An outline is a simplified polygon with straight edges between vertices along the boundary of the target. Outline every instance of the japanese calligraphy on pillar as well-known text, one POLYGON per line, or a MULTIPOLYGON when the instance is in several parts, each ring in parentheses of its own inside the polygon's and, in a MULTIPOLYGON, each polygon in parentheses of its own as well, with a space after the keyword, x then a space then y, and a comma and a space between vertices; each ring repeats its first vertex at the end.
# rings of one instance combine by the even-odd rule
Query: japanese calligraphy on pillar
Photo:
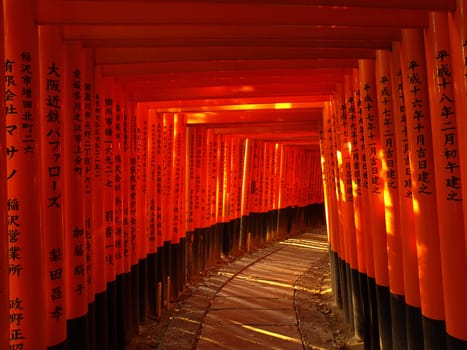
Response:
POLYGON ((114 259, 117 270, 117 274, 123 273, 123 249, 122 216, 123 204, 122 181, 123 172, 122 167, 122 138, 123 140, 122 131, 122 106, 119 100, 114 101, 115 105, 115 111, 113 123, 113 143, 112 147, 113 151, 113 172, 114 186, 113 207, 114 255, 114 259))
POLYGON ((115 265, 114 252, 115 243, 114 242, 114 222, 113 201, 114 177, 113 134, 114 102, 113 97, 106 96, 104 99, 104 117, 103 154, 104 154, 102 170, 104 190, 104 221, 105 243, 105 262, 107 266, 107 281, 111 280, 115 265))
POLYGON ((136 253, 137 249, 137 209, 137 136, 136 117, 135 113, 136 107, 134 103, 132 103, 128 120, 129 136, 129 183, 129 218, 130 222, 129 237, 129 246, 131 253, 131 258, 132 264, 138 264, 138 258, 136 253))
POLYGON ((407 117, 412 118, 412 122, 407 125, 412 125, 415 136, 415 143, 416 151, 413 157, 413 167, 414 175, 417 180, 413 185, 412 189, 423 195, 429 195, 433 193, 433 176, 428 165, 426 142, 427 144, 427 138, 431 137, 426 127, 427 120, 428 116, 424 112, 428 101, 425 101, 420 93, 420 91, 427 82, 422 80, 421 75, 421 68, 417 61, 411 60, 408 66, 409 96, 407 96, 407 102, 411 104, 413 109, 413 115, 407 117))
POLYGON ((45 93, 44 126, 41 131, 45 132, 43 145, 44 149, 42 156, 47 170, 46 176, 43 180, 44 188, 48 202, 46 212, 44 216, 44 226, 47 231, 47 242, 45 242, 47 254, 46 274, 47 282, 46 296, 49 300, 47 313, 50 319, 58 322, 64 318, 65 304, 64 277, 64 257, 62 232, 63 208, 62 200, 63 180, 63 153, 62 136, 63 132, 62 125, 62 91, 63 87, 62 76, 62 68, 55 62, 49 62, 48 67, 40 67, 46 71, 45 78, 42 82, 45 93))
POLYGON ((360 169, 359 142, 358 131, 359 125, 357 117, 355 101, 355 97, 351 95, 352 96, 348 96, 346 103, 347 107, 349 126, 349 140, 351 147, 351 164, 352 168, 351 170, 354 181, 354 186, 355 194, 361 194, 361 182, 360 169))
POLYGON ((387 188, 392 189, 397 189, 397 165, 395 156, 395 132, 393 120, 393 112, 392 97, 391 84, 389 78, 386 76, 382 76, 379 81, 379 90, 378 92, 380 96, 381 113, 383 117, 380 126, 382 129, 382 149, 384 153, 383 161, 385 162, 384 167, 384 176, 387 188))
POLYGON ((439 50, 435 58, 435 62, 437 71, 437 81, 440 91, 439 103, 440 107, 439 116, 434 116, 440 119, 439 125, 442 137, 444 152, 444 163, 440 170, 444 177, 446 191, 446 195, 445 199, 451 201, 462 201, 461 188, 461 181, 459 151, 454 94, 452 71, 451 53, 447 50, 439 50))
POLYGON ((381 193, 382 189, 382 182, 379 175, 378 157, 378 145, 377 141, 378 137, 377 116, 374 108, 376 101, 373 101, 370 91, 375 88, 367 83, 363 85, 362 97, 362 107, 366 112, 364 113, 366 120, 366 131, 365 135, 367 139, 367 144, 368 148, 367 153, 368 158, 367 163, 367 167, 369 164, 369 174, 370 178, 369 183, 369 190, 374 193, 381 193))
POLYGON ((397 77, 397 92, 399 108, 400 115, 400 119, 398 125, 400 125, 400 130, 398 136, 400 139, 402 144, 404 168, 404 174, 399 174, 404 180, 404 196, 408 198, 412 198, 412 190, 411 173, 409 151, 409 147, 407 118, 405 104, 404 92, 402 78, 402 72, 398 71, 396 75, 397 77))

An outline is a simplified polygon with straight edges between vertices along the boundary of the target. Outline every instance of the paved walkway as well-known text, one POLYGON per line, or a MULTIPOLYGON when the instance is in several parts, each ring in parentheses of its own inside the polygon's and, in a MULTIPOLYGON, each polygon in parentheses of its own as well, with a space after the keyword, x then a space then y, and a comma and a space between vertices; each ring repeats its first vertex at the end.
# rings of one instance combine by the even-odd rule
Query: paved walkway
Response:
POLYGON ((313 262, 322 258, 327 252, 327 237, 321 232, 307 233, 264 248, 224 266, 219 270, 212 272, 192 289, 192 295, 177 305, 167 326, 161 333, 159 339, 155 340, 151 348, 168 350, 191 349, 207 350, 214 349, 263 349, 302 350, 306 348, 302 343, 294 300, 297 282, 313 262))

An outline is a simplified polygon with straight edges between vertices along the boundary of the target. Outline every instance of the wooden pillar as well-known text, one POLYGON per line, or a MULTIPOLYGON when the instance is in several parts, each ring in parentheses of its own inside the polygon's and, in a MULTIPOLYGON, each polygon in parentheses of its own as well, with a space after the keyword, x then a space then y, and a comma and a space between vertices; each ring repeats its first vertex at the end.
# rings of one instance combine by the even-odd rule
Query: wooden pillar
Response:
POLYGON ((444 348, 446 343, 441 265, 439 245, 439 232, 436 197, 435 173, 433 159, 433 145, 432 141, 425 53, 422 30, 414 29, 402 29, 401 62, 406 110, 411 170, 412 196, 416 237, 421 300, 425 346, 426 349, 437 349, 444 348))
POLYGON ((462 189, 462 179, 460 165, 461 157, 460 153, 467 151, 460 148, 457 119, 463 119, 456 108, 454 88, 452 52, 449 37, 449 28, 447 12, 431 12, 429 16, 430 24, 425 33, 426 42, 428 70, 428 77, 433 145, 433 151, 435 170, 437 209, 440 236, 441 266, 442 272, 446 327, 449 349, 459 349, 467 347, 467 330, 465 326, 465 316, 467 312, 467 302, 463 294, 467 289, 467 253, 465 247, 462 189))

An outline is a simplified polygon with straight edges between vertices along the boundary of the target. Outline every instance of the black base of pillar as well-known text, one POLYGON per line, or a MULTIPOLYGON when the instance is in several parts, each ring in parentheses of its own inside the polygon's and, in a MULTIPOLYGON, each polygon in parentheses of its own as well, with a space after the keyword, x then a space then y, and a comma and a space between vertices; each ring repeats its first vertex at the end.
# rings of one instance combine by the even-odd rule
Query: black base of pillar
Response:
POLYGON ((141 259, 138 263, 138 273, 139 279, 138 283, 139 287, 138 286, 139 294, 139 309, 138 315, 139 317, 138 322, 145 322, 147 315, 148 304, 147 281, 146 277, 147 275, 147 259, 141 259))
POLYGON ((354 333, 356 338, 360 340, 364 338, 364 327, 365 329, 364 320, 364 315, 362 301, 362 296, 360 288, 360 274, 357 270, 353 269, 351 271, 352 299, 354 323, 354 333))
POLYGON ((404 296, 390 293, 390 298, 391 318, 392 326, 392 343, 394 349, 407 349, 407 344, 406 311, 405 300, 404 296))
POLYGON ((374 278, 368 276, 367 280, 368 284, 368 298, 369 312, 369 316, 370 348, 372 350, 380 350, 380 341, 379 326, 378 322, 379 318, 378 317, 378 308, 376 287, 376 283, 374 278))
POLYGON ((80 317, 73 319, 67 320, 68 350, 89 350, 89 342, 88 323, 88 319, 87 314, 80 317))
POLYGON ((107 304, 108 306, 107 297, 107 292, 105 291, 95 295, 95 311, 96 325, 98 325, 98 330, 96 333, 96 349, 101 350, 108 350, 108 341, 107 337, 108 331, 108 319, 107 304))
POLYGON ((56 345, 47 347, 47 350, 68 350, 68 344, 66 340, 64 342, 57 344, 56 345))
POLYGON ((381 348, 384 349, 392 349, 392 330, 391 311, 390 294, 389 287, 381 286, 376 284, 376 296, 378 312, 378 322, 380 338, 381 348))
POLYGON ((108 348, 111 350, 117 349, 117 335, 116 337, 117 331, 117 285, 116 281, 112 281, 107 283, 107 309, 108 331, 107 335, 108 341, 108 348))
POLYGON ((425 350, 442 350, 447 349, 447 341, 445 323, 444 321, 436 320, 426 317, 422 315, 422 320, 425 350))
POLYGON ((158 271, 157 267, 158 261, 158 253, 150 253, 146 259, 147 263, 146 276, 147 298, 148 307, 149 315, 154 318, 157 313, 156 296, 157 290, 157 284, 158 280, 157 279, 158 271))
POLYGON ((406 316, 407 338, 407 350, 424 350, 424 338, 422 320, 421 309, 410 305, 406 304, 406 316))
POLYGON ((96 323, 96 307, 95 302, 91 302, 93 303, 88 304, 88 322, 89 338, 90 350, 97 350, 96 345, 96 334, 97 330, 96 323))
POLYGON ((140 281, 139 272, 139 268, 138 264, 136 264, 131 266, 131 326, 133 331, 137 329, 138 323, 140 319, 140 294, 139 287, 140 281))
POLYGON ((447 345, 449 350, 463 350, 467 349, 467 341, 456 338, 453 337, 448 334, 447 337, 447 345))

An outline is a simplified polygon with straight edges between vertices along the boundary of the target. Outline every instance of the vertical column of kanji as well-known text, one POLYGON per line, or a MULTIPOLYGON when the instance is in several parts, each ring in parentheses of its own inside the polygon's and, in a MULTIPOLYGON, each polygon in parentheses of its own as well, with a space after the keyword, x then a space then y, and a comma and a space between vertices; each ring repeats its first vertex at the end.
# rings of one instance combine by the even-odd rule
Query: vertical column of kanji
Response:
POLYGON ((195 276, 200 270, 199 239, 202 225, 202 221, 204 221, 204 215, 202 205, 202 191, 204 187, 203 176, 203 150, 205 146, 203 143, 203 129, 198 126, 193 126, 194 140, 195 145, 194 152, 194 178, 193 221, 193 237, 191 241, 190 240, 191 248, 188 253, 192 263, 192 266, 191 276, 195 276))
MULTIPOLYGON (((106 335, 107 325, 107 312, 105 262, 105 241, 103 195, 92 195, 92 224, 93 246, 92 254, 94 271, 95 305, 96 325, 99 325, 99 331, 96 330, 96 349, 107 349, 107 339, 106 335)), ((100 194, 103 190, 104 182, 103 166, 104 158, 103 150, 104 146, 103 141, 103 84, 101 74, 99 69, 95 67, 95 81, 94 110, 92 123, 93 135, 93 157, 92 170, 94 178, 92 182, 92 193, 100 194)))
POLYGON ((232 166, 232 135, 225 135, 224 138, 223 161, 222 179, 223 191, 223 197, 222 214, 223 222, 221 228, 221 238, 222 244, 221 248, 224 255, 228 255, 229 250, 229 232, 233 222, 233 218, 232 213, 233 209, 232 204, 232 181, 234 176, 232 166))
MULTIPOLYGON (((452 59, 452 75, 454 84, 455 104, 458 115, 465 115, 467 108, 467 53, 467 21, 465 14, 467 4, 467 0, 456 0, 456 10, 449 14, 449 32, 451 41, 452 59)), ((459 148, 463 150, 467 149, 467 126, 464 118, 457 118, 457 132, 459 136, 459 148)), ((461 174, 467 174, 467 152, 459 152, 461 174)), ((467 186, 461 186, 462 193, 462 197, 466 199, 467 193, 467 186)), ((462 205, 464 217, 467 217, 467 205, 462 205)), ((467 228, 464 224, 466 247, 467 250, 467 228)))
POLYGON ((147 193, 146 188, 147 148, 147 109, 139 102, 136 108, 136 130, 135 134, 136 140, 136 204, 136 251, 138 262, 139 292, 139 321, 144 322, 146 318, 148 303, 147 266, 146 253, 147 249, 146 232, 146 197, 147 193))
MULTIPOLYGON (((0 286, 0 314, 3 315, 9 314, 9 306, 8 304, 9 296, 8 259, 8 240, 7 236, 8 231, 7 198, 7 181, 5 175, 7 173, 6 164, 6 132, 4 132, 7 125, 6 123, 5 108, 0 108, 0 130, 2 130, 0 136, 0 173, 4 175, 0 177, 0 286)), ((3 23, 0 26, 0 57, 5 58, 4 33, 4 13, 3 0, 0 3, 0 23, 3 23)), ((0 336, 0 348, 7 348, 9 341, 9 332, 3 331, 0 336)), ((8 317, 3 317, 0 321, 0 329, 9 329, 8 317)), ((5 101, 5 91, 2 87, 0 90, 0 101, 5 101)), ((3 69, 0 75, 3 79, 5 76, 5 72, 3 69)))
POLYGON ((376 50, 376 67, 377 97, 379 117, 379 126, 381 142, 382 176, 384 184, 385 221, 386 225, 389 277, 392 331, 393 347, 398 348, 407 348, 406 321, 404 299, 404 280, 402 244, 397 166, 396 137, 394 122, 394 111, 390 69, 391 53, 385 50, 376 50))
POLYGON ((278 143, 274 143, 274 153, 273 178, 274 182, 273 185, 272 206, 274 211, 273 228, 275 236, 279 236, 280 232, 279 231, 278 222, 280 206, 279 197, 280 199, 281 172, 280 174, 281 166, 282 146, 278 143))
POLYGON ((92 206, 94 181, 93 170, 93 160, 95 151, 93 147, 94 132, 93 119, 93 115, 95 108, 94 98, 95 92, 94 79, 94 57, 92 49, 86 48, 82 50, 84 67, 83 76, 83 134, 82 143, 83 157, 84 206, 84 210, 86 257, 86 281, 88 304, 88 319, 90 342, 90 349, 95 349, 96 335, 95 308, 95 277, 93 257, 93 253, 95 236, 93 230, 93 204, 92 206))
POLYGON ((378 312, 378 321, 381 344, 385 347, 391 348, 392 344, 392 338, 389 293, 389 283, 386 230, 385 226, 384 181, 382 177, 381 148, 381 142, 378 121, 378 112, 376 96, 375 62, 371 60, 359 60, 359 71, 363 121, 367 164, 369 173, 369 201, 371 216, 371 232, 373 240, 373 250, 375 267, 376 289, 376 297, 378 312))
POLYGON ((218 244, 216 232, 216 225, 218 217, 218 208, 217 204, 218 198, 218 192, 217 183, 219 163, 218 162, 218 156, 220 144, 219 143, 219 136, 212 131, 212 149, 209 153, 210 157, 209 161, 210 171, 209 169, 210 203, 210 219, 208 233, 209 237, 206 248, 208 251, 209 260, 209 265, 213 264, 214 260, 217 250, 217 244, 218 244))
POLYGON ((323 174, 323 183, 325 187, 326 215, 327 229, 330 246, 330 256, 332 279, 332 286, 334 298, 334 302, 340 307, 342 307, 342 303, 341 286, 339 280, 339 230, 339 226, 337 202, 337 191, 334 172, 335 172, 335 161, 333 149, 332 136, 333 129, 332 124, 332 114, 330 102, 326 102, 323 108, 323 121, 321 133, 322 164, 323 174))
POLYGON ((183 289, 186 279, 186 243, 187 221, 187 200, 186 177, 189 170, 187 160, 187 117, 183 114, 178 114, 178 135, 179 139, 177 144, 179 149, 179 167, 180 171, 179 176, 179 194, 178 198, 179 214, 179 238, 180 242, 178 262, 177 269, 178 267, 178 292, 180 293, 183 289))
POLYGON ((236 241, 238 240, 240 227, 241 215, 241 200, 242 174, 240 162, 240 137, 234 134, 231 138, 231 155, 230 174, 226 175, 230 177, 229 181, 230 215, 231 220, 229 226, 228 238, 229 242, 229 251, 236 251, 236 241))
MULTIPOLYGON (((341 149, 342 167, 340 179, 341 185, 342 202, 344 225, 344 230, 346 238, 348 254, 348 285, 350 286, 351 292, 349 303, 351 308, 352 321, 354 328, 354 332, 357 337, 362 337, 364 331, 363 318, 361 304, 361 294, 359 284, 359 253, 357 243, 357 223, 356 218, 360 219, 361 212, 358 211, 358 205, 361 203, 355 204, 352 173, 353 162, 355 153, 353 154, 351 130, 355 131, 355 108, 353 104, 348 104, 346 98, 349 94, 351 89, 350 86, 338 85, 337 94, 337 100, 339 113, 340 137, 339 145, 341 149), (357 206, 357 213, 353 210, 357 206)), ((349 77, 347 75, 347 84, 350 84, 349 77)), ((361 230, 358 234, 361 240, 361 230)))
POLYGON ((173 210, 174 206, 173 185, 172 169, 173 163, 173 151, 174 117, 173 113, 164 113, 159 117, 163 117, 163 139, 162 170, 162 194, 165 205, 162 205, 163 234, 162 263, 162 283, 164 287, 163 290, 163 300, 166 301, 168 296, 167 291, 170 287, 168 282, 172 274, 171 258, 172 252, 171 253, 172 237, 171 235, 173 227, 173 210))
POLYGON ((130 175, 130 136, 131 130, 129 122, 131 107, 127 90, 122 87, 120 97, 123 102, 122 111, 122 199, 123 203, 122 214, 122 237, 123 267, 123 286, 122 297, 124 306, 123 313, 123 326, 125 327, 124 338, 124 343, 129 344, 131 340, 132 328, 132 312, 133 308, 132 301, 132 260, 130 242, 130 175))
POLYGON ((465 326, 465 316, 467 312, 467 302, 462 295, 467 288, 467 256, 465 244, 462 191, 461 184, 460 153, 458 127, 457 120, 462 118, 457 112, 455 101, 452 54, 449 37, 449 27, 447 13, 441 12, 431 12, 429 16, 430 24, 426 33, 429 93, 430 99, 434 163, 439 230, 441 234, 449 231, 449 235, 440 234, 441 265, 442 271, 446 326, 449 349, 459 349, 467 347, 467 330, 465 326))
POLYGON ((132 302, 131 313, 133 330, 136 329, 140 319, 140 283, 138 245, 137 247, 138 237, 138 228, 137 224, 138 212, 138 207, 137 203, 138 195, 137 188, 138 184, 137 169, 137 139, 138 135, 136 122, 137 118, 137 103, 130 100, 127 119, 128 137, 128 148, 129 158, 128 162, 129 168, 128 172, 129 180, 128 187, 129 185, 128 195, 129 199, 128 208, 129 232, 129 246, 131 269, 131 298, 132 302))
MULTIPOLYGON (((352 327, 353 315, 352 317, 351 285, 349 279, 350 275, 349 256, 349 240, 348 233, 349 229, 347 226, 345 210, 345 190, 343 164, 343 155, 341 141, 342 128, 340 128, 341 122, 341 104, 335 98, 330 102, 331 110, 331 136, 332 154, 336 159, 334 172, 336 188, 336 201, 338 217, 343 219, 339 221, 339 235, 337 252, 339 257, 338 264, 338 270, 341 289, 342 305, 346 322, 352 327)), ((339 85, 341 91, 337 94, 342 96, 342 87, 339 85)))
POLYGON ((364 216, 362 208, 362 200, 360 168, 360 154, 358 134, 358 122, 355 104, 355 95, 354 97, 355 88, 353 80, 351 75, 345 75, 344 94, 348 124, 347 130, 348 136, 349 155, 352 189, 354 219, 355 235, 355 242, 357 254, 357 263, 359 274, 359 286, 363 278, 366 282, 366 275, 367 271, 366 264, 366 256, 363 233, 364 231, 364 216))
POLYGON ((144 233, 147 244, 146 254, 147 262, 147 270, 148 292, 149 310, 152 316, 157 316, 157 310, 156 296, 157 290, 157 254, 158 242, 156 232, 157 223, 156 220, 156 204, 157 168, 157 122, 158 116, 155 109, 147 109, 147 141, 145 142, 147 159, 148 161, 145 168, 146 176, 146 224, 144 233))
MULTIPOLYGON (((252 139, 251 141, 252 151, 251 149, 250 172, 250 186, 249 203, 248 232, 246 232, 250 234, 250 238, 256 238, 257 231, 256 231, 259 220, 258 216, 259 207, 258 203, 260 194, 259 170, 260 162, 260 152, 261 152, 259 139, 252 139)), ((248 251, 251 247, 247 245, 248 251)))
POLYGON ((65 204, 65 238, 66 276, 67 315, 69 344, 74 349, 88 349, 89 345, 87 318, 86 254, 86 243, 84 213, 84 192, 83 135, 83 97, 84 93, 83 86, 83 62, 80 45, 76 42, 65 42, 64 96, 64 164, 65 186, 64 192, 65 204))
POLYGON ((241 184, 240 207, 241 205, 240 216, 241 214, 240 222, 240 226, 238 244, 238 250, 241 251, 245 245, 244 241, 247 234, 247 216, 249 213, 249 205, 248 205, 250 193, 250 169, 249 164, 251 161, 251 149, 250 140, 242 138, 240 142, 240 168, 242 181, 241 184))
POLYGON ((407 120, 401 70, 400 53, 400 43, 394 42, 392 49, 391 72, 391 78, 393 98, 393 105, 394 121, 397 161, 397 165, 400 213, 401 244, 403 257, 404 267, 403 271, 405 300, 407 336, 407 349, 424 349, 421 317, 420 290, 419 282, 417 252, 414 222, 414 215, 412 199, 411 173, 409 156, 408 133, 407 120))
POLYGON ((114 85, 114 96, 115 112, 113 122, 112 140, 113 144, 113 169, 114 173, 113 200, 113 214, 114 250, 115 252, 114 259, 116 278, 116 319, 117 331, 114 335, 118 349, 125 347, 125 337, 128 337, 127 323, 128 305, 125 294, 128 289, 126 277, 125 264, 124 229, 124 202, 125 204, 124 191, 125 184, 124 177, 125 166, 124 145, 124 134, 123 127, 125 106, 121 84, 115 80, 114 85))
MULTIPOLYGON (((162 282, 163 271, 165 264, 161 259, 163 258, 163 251, 165 228, 163 218, 163 208, 166 204, 164 195, 163 182, 163 178, 164 174, 163 170, 164 162, 164 119, 161 113, 157 113, 155 123, 156 121, 155 149, 156 181, 155 185, 156 205, 156 238, 157 236, 156 256, 150 259, 156 259, 157 271, 156 282, 162 282)), ((155 263, 151 263, 152 266, 155 263)))
POLYGON ((268 212, 268 238, 273 240, 274 236, 274 203, 273 205, 274 199, 274 171, 275 149, 275 143, 269 141, 268 146, 268 173, 265 174, 268 176, 267 199, 266 203, 268 212))
POLYGON ((403 29, 402 33, 401 52, 401 62, 406 110, 411 170, 412 195, 414 214, 414 219, 417 243, 417 249, 424 336, 426 350, 444 348, 446 343, 441 266, 439 243, 439 231, 436 201, 436 191, 430 118, 428 89, 426 72, 425 51, 423 41, 423 31, 414 29, 403 29))
POLYGON ((101 189, 103 200, 104 229, 105 237, 105 270, 107 295, 107 302, 106 315, 108 324, 106 337, 108 342, 108 347, 113 350, 116 345, 116 338, 115 336, 117 327, 116 308, 116 276, 115 253, 114 211, 113 209, 114 199, 114 191, 115 181, 114 168, 113 137, 115 117, 116 112, 115 108, 114 85, 113 79, 104 77, 102 94, 103 108, 103 158, 102 172, 103 178, 103 185, 101 189))
POLYGON ((237 214, 238 206, 238 198, 239 174, 238 170, 239 160, 239 148, 238 137, 233 135, 228 137, 228 144, 226 148, 226 160, 224 173, 226 184, 226 194, 225 198, 226 200, 225 213, 227 222, 227 226, 224 233, 223 244, 223 252, 227 257, 233 248, 233 238, 237 229, 236 226, 239 215, 237 214))
POLYGON ((284 202, 285 204, 286 169, 285 164, 286 158, 286 154, 285 147, 282 143, 280 146, 281 152, 280 151, 279 170, 278 205, 278 213, 277 222, 278 232, 281 237, 285 234, 284 224, 285 220, 285 207, 284 202))
POLYGON ((173 291, 172 295, 177 298, 178 296, 180 285, 182 261, 181 245, 182 227, 181 218, 183 217, 182 210, 183 193, 182 190, 182 172, 186 162, 182 162, 182 140, 185 135, 184 130, 184 115, 176 113, 173 117, 174 118, 173 141, 172 164, 173 193, 174 201, 172 214, 173 216, 173 223, 171 229, 172 253, 172 279, 173 291))
MULTIPOLYGON (((6 145, 6 163, 8 246, 9 297, 9 332, 2 328, 1 334, 8 333, 10 341, 9 349, 30 349, 45 348, 45 323, 46 319, 44 285, 43 237, 40 231, 40 220, 38 206, 40 199, 40 162, 38 147, 40 139, 39 118, 39 64, 37 44, 37 30, 34 23, 34 1, 19 2, 11 0, 3 0, 4 21, 4 32, 6 33, 4 70, 5 76, 5 93, 6 145)), ((7 284, 0 286, 3 290, 7 284)))
POLYGON ((40 110, 40 128, 41 132, 40 145, 43 151, 41 155, 41 185, 42 209, 42 229, 45 234, 44 248, 46 253, 45 259, 46 279, 46 311, 48 315, 47 320, 47 347, 64 348, 67 337, 65 311, 66 307, 65 290, 65 274, 58 274, 58 271, 64 271, 65 267, 64 260, 64 245, 63 224, 64 216, 63 193, 64 188, 63 167, 63 122, 62 118, 63 88, 63 54, 59 29, 52 26, 40 26, 38 30, 39 35, 40 55, 39 59, 40 71, 40 93, 41 97, 40 110))
POLYGON ((224 191, 223 186, 223 177, 224 159, 223 155, 225 146, 225 140, 223 135, 217 133, 216 138, 216 168, 215 167, 216 175, 216 179, 215 183, 216 187, 215 215, 216 215, 213 225, 212 231, 213 237, 212 252, 213 250, 213 258, 217 259, 221 251, 221 227, 223 223, 223 195, 224 191))

